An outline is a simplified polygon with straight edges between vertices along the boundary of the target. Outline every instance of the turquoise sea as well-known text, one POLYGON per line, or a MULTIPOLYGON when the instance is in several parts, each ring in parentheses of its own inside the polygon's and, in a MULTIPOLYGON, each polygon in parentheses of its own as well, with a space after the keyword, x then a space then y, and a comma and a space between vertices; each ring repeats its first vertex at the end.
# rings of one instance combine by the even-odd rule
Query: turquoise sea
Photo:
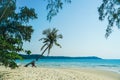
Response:
MULTIPOLYGON (((41 60, 37 61, 37 63, 36 63, 38 67, 41 66, 39 67, 44 67, 55 68, 53 67, 58 68, 82 68, 80 67, 85 68, 94 68, 98 69, 96 68, 103 69, 113 71, 120 73, 120 59, 39 59, 41 60)), ((17 63, 21 65, 27 64, 29 62, 33 60, 31 59, 27 59, 23 60, 16 60, 17 63)))

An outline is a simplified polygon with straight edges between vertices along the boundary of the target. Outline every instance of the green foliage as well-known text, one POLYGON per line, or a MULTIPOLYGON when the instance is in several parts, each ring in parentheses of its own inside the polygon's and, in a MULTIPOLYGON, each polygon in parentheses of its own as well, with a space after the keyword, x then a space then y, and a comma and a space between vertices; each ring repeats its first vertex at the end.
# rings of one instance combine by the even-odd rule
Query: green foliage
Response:
MULTIPOLYGON (((23 47, 23 41, 29 41, 30 43, 31 36, 33 32, 32 26, 27 24, 29 23, 29 21, 37 18, 37 14, 35 12, 34 8, 29 8, 25 6, 20 8, 19 11, 16 12, 16 0, 0 0, 0 64, 2 63, 3 65, 8 66, 12 68, 18 67, 17 66, 16 62, 15 64, 15 59, 21 59, 23 58, 18 55, 19 52, 25 52, 29 55, 31 52, 28 50, 24 50, 23 47)), ((71 3, 71 0, 47 0, 48 3, 47 4, 46 8, 48 11, 47 20, 50 21, 51 21, 52 17, 53 17, 61 10, 63 6, 63 2, 71 3)), ((57 35, 56 36, 58 30, 54 29, 53 30, 49 36, 48 35, 44 41, 44 43, 45 43, 43 47, 44 49, 44 46, 48 46, 48 53, 50 53, 50 49, 52 48, 54 42, 54 44, 61 47, 60 44, 57 43, 57 39, 60 38, 62 38, 62 35, 57 35), (48 38, 50 40, 45 40, 48 38), (53 35, 54 33, 55 35, 53 35)))
POLYGON ((25 50, 26 54, 30 55, 31 53, 31 51, 29 50, 25 50))
POLYGON ((25 6, 26 7, 22 7, 20 11, 19 16, 21 19, 21 21, 26 22, 24 23, 29 22, 29 19, 33 19, 37 18, 36 13, 33 13, 36 11, 32 8, 30 9, 25 6))
POLYGON ((44 45, 41 48, 42 51, 45 48, 45 50, 43 51, 42 56, 46 50, 48 50, 48 55, 49 55, 50 51, 54 44, 57 46, 61 47, 61 45, 57 43, 57 41, 58 39, 62 39, 63 37, 61 34, 58 34, 58 30, 56 28, 51 29, 50 28, 43 31, 43 35, 45 35, 45 37, 40 39, 41 40, 43 41, 44 45), (45 48, 46 47, 46 48, 45 48))
POLYGON ((106 36, 105 34, 106 38, 112 33, 112 29, 115 24, 119 29, 120 27, 120 0, 103 0, 102 3, 98 9, 99 14, 99 18, 101 21, 105 19, 106 17, 108 21, 108 25, 106 31, 106 36))
POLYGON ((17 64, 15 62, 16 59, 22 59, 22 57, 17 53, 21 52, 25 52, 29 54, 31 53, 28 49, 28 51, 23 49, 23 41, 29 41, 30 43, 31 36, 33 32, 32 26, 26 24, 31 20, 34 19, 38 18, 37 17, 37 16, 33 8, 30 8, 30 9, 25 6, 25 7, 20 8, 19 12, 14 11, 16 10, 16 0, 1 0, 0 3, 0 14, 2 17, 0 19, 0 63, 1 63, 6 66, 8 66, 12 68, 18 67, 17 66, 17 64))
POLYGON ((52 18, 57 15, 57 14, 63 7, 63 2, 71 3, 71 0, 47 0, 48 2, 47 6, 46 7, 47 11, 48 10, 47 20, 50 21, 51 21, 52 18))

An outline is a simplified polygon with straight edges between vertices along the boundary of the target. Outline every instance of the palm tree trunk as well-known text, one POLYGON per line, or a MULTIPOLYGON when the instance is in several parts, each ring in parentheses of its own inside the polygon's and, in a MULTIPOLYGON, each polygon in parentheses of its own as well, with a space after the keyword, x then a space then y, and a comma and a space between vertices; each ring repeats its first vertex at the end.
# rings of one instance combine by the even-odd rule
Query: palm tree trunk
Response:
POLYGON ((39 60, 37 59, 40 59, 48 48, 49 46, 42 52, 42 54, 34 60, 26 64, 24 67, 29 67, 27 66, 32 65, 32 67, 36 67, 35 62, 39 60))

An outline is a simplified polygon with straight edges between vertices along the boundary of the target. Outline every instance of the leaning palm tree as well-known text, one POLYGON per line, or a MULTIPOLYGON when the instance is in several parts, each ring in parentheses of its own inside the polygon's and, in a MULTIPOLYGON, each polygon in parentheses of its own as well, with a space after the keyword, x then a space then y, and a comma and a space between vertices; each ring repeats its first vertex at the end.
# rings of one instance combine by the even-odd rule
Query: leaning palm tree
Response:
POLYGON ((64 37, 60 34, 58 34, 58 30, 55 28, 54 27, 51 31, 50 27, 49 29, 47 29, 43 31, 43 35, 45 35, 45 37, 40 39, 39 41, 43 41, 44 44, 41 48, 41 50, 43 50, 42 54, 33 61, 25 65, 25 67, 26 67, 31 64, 34 68, 35 66, 35 62, 39 60, 37 59, 39 59, 43 56, 46 51, 48 51, 48 56, 50 53, 50 51, 53 46, 54 45, 59 46, 61 49, 61 45, 57 43, 58 38, 59 39, 62 39, 64 37))

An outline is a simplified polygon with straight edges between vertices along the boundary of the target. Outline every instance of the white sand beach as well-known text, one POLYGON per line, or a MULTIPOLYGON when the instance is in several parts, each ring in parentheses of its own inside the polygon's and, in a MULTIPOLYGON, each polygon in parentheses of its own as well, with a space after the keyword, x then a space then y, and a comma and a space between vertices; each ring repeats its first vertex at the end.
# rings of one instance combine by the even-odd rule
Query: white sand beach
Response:
POLYGON ((20 67, 16 69, 12 69, 12 70, 8 68, 2 67, 1 65, 0 70, 0 78, 1 76, 0 80, 120 80, 120 74, 114 72, 101 70, 87 69, 84 68, 83 70, 81 67, 81 69, 65 68, 67 69, 59 68, 43 68, 39 67, 35 68, 29 67, 25 68, 27 67, 20 67))

